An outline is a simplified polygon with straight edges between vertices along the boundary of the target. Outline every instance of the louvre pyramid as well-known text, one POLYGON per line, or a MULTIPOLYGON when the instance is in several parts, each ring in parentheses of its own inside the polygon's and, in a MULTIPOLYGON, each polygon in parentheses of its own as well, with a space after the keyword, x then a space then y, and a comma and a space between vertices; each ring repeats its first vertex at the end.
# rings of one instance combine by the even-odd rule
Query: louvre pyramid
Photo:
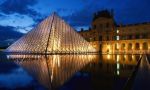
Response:
POLYGON ((14 43, 5 50, 5 52, 14 52, 31 53, 80 53, 91 52, 95 52, 95 49, 81 36, 68 24, 57 15, 55 14, 57 13, 53 13, 52 15, 48 17, 39 24, 29 32, 14 43))

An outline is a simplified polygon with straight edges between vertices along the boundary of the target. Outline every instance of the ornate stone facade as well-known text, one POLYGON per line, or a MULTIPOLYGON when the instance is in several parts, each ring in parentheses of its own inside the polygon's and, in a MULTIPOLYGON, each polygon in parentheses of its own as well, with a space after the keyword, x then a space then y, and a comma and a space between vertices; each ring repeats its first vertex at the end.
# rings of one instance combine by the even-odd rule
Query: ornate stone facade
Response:
POLYGON ((150 23, 133 24, 125 25, 118 25, 116 24, 112 13, 106 10, 99 12, 95 14, 92 23, 92 28, 88 30, 86 30, 80 29, 82 30, 78 32, 96 48, 98 52, 107 53, 132 53, 136 54, 141 53, 150 53, 150 23))

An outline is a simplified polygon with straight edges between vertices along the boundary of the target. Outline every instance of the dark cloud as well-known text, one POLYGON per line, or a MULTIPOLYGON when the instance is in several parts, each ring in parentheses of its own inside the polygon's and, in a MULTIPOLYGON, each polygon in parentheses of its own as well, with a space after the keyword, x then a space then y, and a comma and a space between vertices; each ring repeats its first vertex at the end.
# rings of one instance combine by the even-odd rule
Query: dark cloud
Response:
POLYGON ((31 17, 36 20, 36 19, 40 17, 40 13, 36 12, 34 9, 30 8, 37 3, 37 0, 7 0, 3 2, 0 6, 0 11, 3 13, 9 15, 7 14, 12 14, 16 13, 30 16, 31 17))
POLYGON ((86 15, 82 15, 85 13, 79 13, 77 12, 73 14, 68 16, 63 17, 67 22, 68 20, 68 23, 75 27, 80 26, 89 26, 89 23, 90 25, 92 15, 89 15, 91 14, 84 16, 86 15))
POLYGON ((3 16, 0 12, 0 17, 3 17, 4 15, 3 16))
POLYGON ((77 27, 78 26, 89 26, 91 23, 93 15, 93 13, 99 11, 107 9, 109 10, 113 9, 114 11, 114 17, 117 23, 129 24, 130 23, 135 23, 150 22, 150 13, 149 11, 150 7, 149 2, 150 4, 150 0, 128 0, 122 1, 118 0, 114 1, 108 0, 98 0, 94 1, 90 0, 82 0, 83 3, 84 1, 84 7, 78 11, 76 11, 72 14, 65 17, 63 18, 68 21, 73 26, 77 27))
POLYGON ((36 2, 36 0, 7 0, 1 4, 0 7, 2 12, 6 14, 10 14, 14 13, 25 14, 31 12, 32 12, 29 8, 29 6, 34 5, 36 2))
POLYGON ((94 13, 100 10, 103 10, 103 8, 99 7, 100 6, 96 4, 98 3, 92 2, 92 3, 89 1, 85 3, 88 3, 81 9, 77 11, 75 11, 70 15, 63 17, 63 18, 69 22, 72 26, 77 27, 86 26, 90 26, 94 13))
POLYGON ((37 16, 35 19, 33 16, 33 19, 36 23, 33 25, 31 26, 35 26, 36 25, 46 18, 48 16, 37 16))
MULTIPOLYGON (((123 0, 125 1, 118 0, 112 1, 114 0, 94 0, 96 1, 90 0, 80 0, 81 2, 82 3, 78 6, 81 7, 82 4, 83 6, 83 7, 79 9, 75 9, 71 10, 71 8, 62 7, 58 8, 60 6, 58 5, 56 11, 69 23, 73 26, 75 27, 90 26, 92 20, 93 14, 93 13, 102 10, 109 9, 114 9, 115 21, 116 19, 117 23, 135 23, 146 22, 150 21, 150 13, 149 11, 150 7, 149 2, 150 4, 150 0, 123 0)), ((8 15, 8 14, 12 14, 17 13, 20 15, 20 14, 27 15, 33 18, 35 22, 34 26, 38 23, 42 21, 47 15, 43 16, 39 13, 43 13, 40 11, 44 11, 44 9, 36 9, 36 4, 38 7, 39 0, 5 0, 0 6, 0 11, 1 11, 0 15, 1 17, 1 13, 8 15)), ((42 3, 40 3, 43 8, 47 8, 49 7, 45 7, 45 4, 41 2, 42 3)), ((54 6, 49 8, 53 11, 54 6)), ((65 4, 69 6, 69 2, 65 4)), ((46 0, 44 0, 48 2, 50 1, 46 0)), ((56 1, 54 4, 56 4, 57 5, 56 1)), ((79 0, 76 1, 79 2, 79 0)), ((45 11, 46 13, 46 10, 45 11)))
POLYGON ((0 41, 4 41, 10 39, 16 39, 20 38, 23 34, 19 32, 15 31, 15 27, 7 26, 0 26, 0 41))

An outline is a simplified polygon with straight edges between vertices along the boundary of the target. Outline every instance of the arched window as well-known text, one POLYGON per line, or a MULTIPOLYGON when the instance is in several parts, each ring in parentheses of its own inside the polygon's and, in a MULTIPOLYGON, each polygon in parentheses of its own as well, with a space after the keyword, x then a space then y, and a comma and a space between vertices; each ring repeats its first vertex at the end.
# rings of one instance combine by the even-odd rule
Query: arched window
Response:
POLYGON ((129 43, 128 46, 128 50, 132 50, 132 43, 129 43))
POLYGON ((148 50, 148 45, 145 41, 143 44, 143 50, 148 50))
POLYGON ((109 23, 106 23, 106 28, 109 28, 109 23))
POLYGON ((135 50, 140 50, 140 45, 141 44, 137 43, 135 45, 135 50))
POLYGON ((124 50, 125 50, 125 44, 124 42, 121 46, 121 49, 124 50))

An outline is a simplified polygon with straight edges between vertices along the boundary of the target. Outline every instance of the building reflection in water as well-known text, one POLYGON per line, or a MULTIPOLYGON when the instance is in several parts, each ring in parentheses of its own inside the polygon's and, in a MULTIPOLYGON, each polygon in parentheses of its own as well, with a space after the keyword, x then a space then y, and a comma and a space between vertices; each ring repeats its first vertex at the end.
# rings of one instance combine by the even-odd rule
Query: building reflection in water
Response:
POLYGON ((40 82, 38 83, 40 83, 47 88, 55 88, 55 89, 60 86, 64 84, 65 80, 66 81, 78 71, 84 67, 86 65, 96 58, 96 55, 46 55, 48 56, 42 55, 7 55, 7 59, 8 58, 15 61, 14 62, 18 64, 26 70, 34 77, 40 82))
POLYGON ((10 59, 13 60, 18 64, 28 71, 29 73, 30 74, 38 80, 38 82, 47 88, 53 88, 55 89, 60 87, 61 86, 73 76, 77 72, 87 72, 91 74, 92 75, 91 79, 92 81, 93 87, 96 87, 96 89, 109 89, 113 87, 114 81, 113 77, 122 78, 126 78, 126 79, 131 75, 133 70, 136 65, 138 60, 140 57, 140 55, 113 55, 107 54, 105 55, 46 55, 48 56, 42 55, 10 55, 6 56, 10 59), (105 84, 104 86, 104 82, 106 82, 105 84), (105 79, 106 77, 107 79, 107 80, 105 79), (101 80, 100 78, 101 76, 101 80))
POLYGON ((95 90, 122 90, 122 89, 124 86, 126 82, 131 75, 141 55, 133 55, 127 54, 129 55, 124 55, 120 54, 118 55, 104 54, 106 55, 101 55, 97 56, 95 60, 90 63, 90 65, 88 65, 82 69, 82 72, 89 72, 91 76, 92 89, 95 90))
MULTIPOLYGON (((116 72, 117 75, 120 75, 120 71, 121 73, 125 72, 122 70, 126 70, 126 71, 131 69, 132 71, 132 67, 133 68, 137 65, 137 61, 138 61, 141 55, 131 55, 133 54, 124 55, 120 54, 116 55, 112 55, 106 54, 107 55, 102 55, 102 59, 101 59, 104 65, 106 64, 109 65, 117 65, 115 66, 116 68, 114 69, 118 70, 116 72)), ((125 75, 124 73, 123 75, 125 75)))

